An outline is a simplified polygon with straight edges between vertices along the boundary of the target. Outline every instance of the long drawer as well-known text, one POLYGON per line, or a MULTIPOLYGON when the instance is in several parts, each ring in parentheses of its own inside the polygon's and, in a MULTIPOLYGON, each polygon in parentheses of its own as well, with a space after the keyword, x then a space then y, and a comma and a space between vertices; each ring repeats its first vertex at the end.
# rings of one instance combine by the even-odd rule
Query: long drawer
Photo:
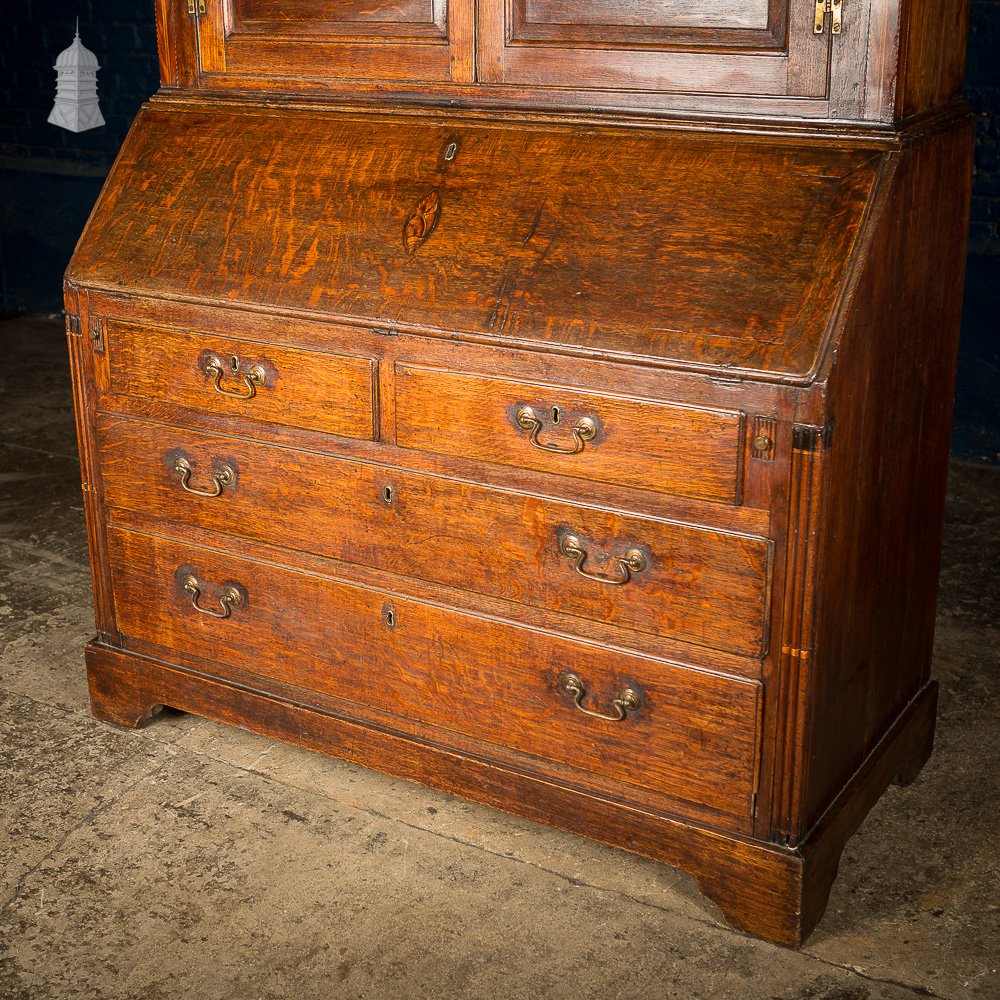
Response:
POLYGON ((124 635, 162 648, 247 670, 256 674, 434 727, 427 737, 447 742, 448 731, 572 768, 577 782, 594 772, 618 784, 650 790, 709 808, 741 826, 748 819, 755 767, 759 685, 610 650, 236 556, 118 528, 109 533, 118 626, 124 635), (593 718, 580 709, 612 717, 593 718))
POLYGON ((763 652, 771 546, 765 539, 646 517, 639 517, 470 483, 104 414, 98 424, 107 502, 112 506, 243 537, 272 543, 546 609, 746 655, 763 652))
POLYGON ((106 333, 110 387, 113 392, 209 410, 233 417, 324 432, 351 438, 371 439, 375 436, 374 413, 374 360, 299 349, 210 334, 132 324, 115 320, 107 322, 106 333))
POLYGON ((737 411, 678 405, 557 385, 526 382, 469 373, 444 371, 413 365, 395 365, 395 425, 399 446, 654 491, 732 503, 738 501, 743 415, 737 411))

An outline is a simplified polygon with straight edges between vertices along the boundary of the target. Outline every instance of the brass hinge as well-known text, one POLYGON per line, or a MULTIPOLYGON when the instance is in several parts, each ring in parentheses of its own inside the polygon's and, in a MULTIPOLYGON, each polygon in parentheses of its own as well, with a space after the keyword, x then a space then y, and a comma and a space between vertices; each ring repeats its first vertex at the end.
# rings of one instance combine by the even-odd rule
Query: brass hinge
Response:
POLYGON ((842 33, 842 10, 843 0, 815 0, 815 15, 814 30, 815 34, 823 34, 825 27, 826 14, 831 16, 831 33, 837 35, 842 33))
POLYGON ((68 335, 81 336, 81 322, 79 316, 72 314, 66 314, 66 331, 68 335))
POLYGON ((200 15, 205 14, 207 10, 206 5, 206 0, 187 0, 187 12, 190 16, 196 14, 200 15))

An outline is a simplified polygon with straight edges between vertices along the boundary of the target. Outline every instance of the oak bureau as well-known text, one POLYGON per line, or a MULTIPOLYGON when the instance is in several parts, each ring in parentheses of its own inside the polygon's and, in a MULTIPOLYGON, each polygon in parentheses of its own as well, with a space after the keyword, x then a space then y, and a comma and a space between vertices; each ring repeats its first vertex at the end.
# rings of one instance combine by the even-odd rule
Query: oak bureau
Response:
POLYGON ((69 266, 64 286, 98 630, 86 653, 94 715, 134 727, 166 704, 402 776, 687 869, 735 927, 796 947, 821 917, 843 846, 890 781, 913 779, 932 748, 936 684, 929 678, 971 165, 971 119, 960 95, 967 13, 963 0, 612 0, 598 7, 573 0, 156 0, 162 88, 137 117, 69 266))

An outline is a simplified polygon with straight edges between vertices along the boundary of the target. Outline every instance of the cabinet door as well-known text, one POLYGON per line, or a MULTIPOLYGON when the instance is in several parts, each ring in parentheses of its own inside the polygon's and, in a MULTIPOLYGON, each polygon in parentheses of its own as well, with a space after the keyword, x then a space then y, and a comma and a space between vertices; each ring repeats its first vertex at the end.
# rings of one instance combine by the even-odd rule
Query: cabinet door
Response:
POLYGON ((472 0, 183 0, 196 21, 200 75, 205 83, 266 85, 269 78, 277 88, 295 80, 316 81, 345 80, 376 83, 467 82, 472 80, 474 14, 472 0), (218 74, 216 81, 204 79, 218 74))
POLYGON ((804 0, 608 0, 479 0, 480 80, 489 83, 582 90, 687 94, 710 106, 713 97, 825 97, 827 85, 831 25, 824 23, 822 33, 817 33, 816 3, 804 0))

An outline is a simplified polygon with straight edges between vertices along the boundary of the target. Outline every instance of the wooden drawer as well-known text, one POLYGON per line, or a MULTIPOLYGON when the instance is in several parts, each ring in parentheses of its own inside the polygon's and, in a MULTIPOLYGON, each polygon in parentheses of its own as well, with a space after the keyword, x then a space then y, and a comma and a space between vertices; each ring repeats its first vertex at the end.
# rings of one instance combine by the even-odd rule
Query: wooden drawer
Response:
POLYGON ((745 655, 758 655, 764 650, 771 544, 765 539, 653 518, 640 517, 361 462, 206 434, 104 414, 99 421, 106 501, 114 507, 310 552, 479 593, 745 655), (189 488, 220 493, 214 497, 194 496, 181 487, 186 476, 189 488))
POLYGON ((546 384, 533 383, 396 364, 396 439, 399 446, 655 491, 731 503, 738 502, 743 416, 739 412, 683 406, 546 384))
POLYGON ((110 541, 118 627, 125 636, 181 653, 211 660, 488 743, 526 753, 582 772, 593 772, 612 780, 625 796, 630 785, 702 805, 741 824, 748 820, 755 763, 759 685, 613 651, 235 556, 129 531, 111 530, 110 541), (630 688, 639 704, 618 722, 584 716, 562 685, 570 673, 580 679, 582 707, 614 716, 613 701, 630 688), (239 596, 227 619, 208 617, 226 611, 220 599, 230 586, 239 596), (191 576, 199 594, 184 588, 191 576))
POLYGON ((106 331, 110 388, 116 393, 165 401, 247 419, 325 432, 351 438, 374 439, 374 389, 375 363, 372 359, 333 355, 214 335, 108 321, 106 331))

